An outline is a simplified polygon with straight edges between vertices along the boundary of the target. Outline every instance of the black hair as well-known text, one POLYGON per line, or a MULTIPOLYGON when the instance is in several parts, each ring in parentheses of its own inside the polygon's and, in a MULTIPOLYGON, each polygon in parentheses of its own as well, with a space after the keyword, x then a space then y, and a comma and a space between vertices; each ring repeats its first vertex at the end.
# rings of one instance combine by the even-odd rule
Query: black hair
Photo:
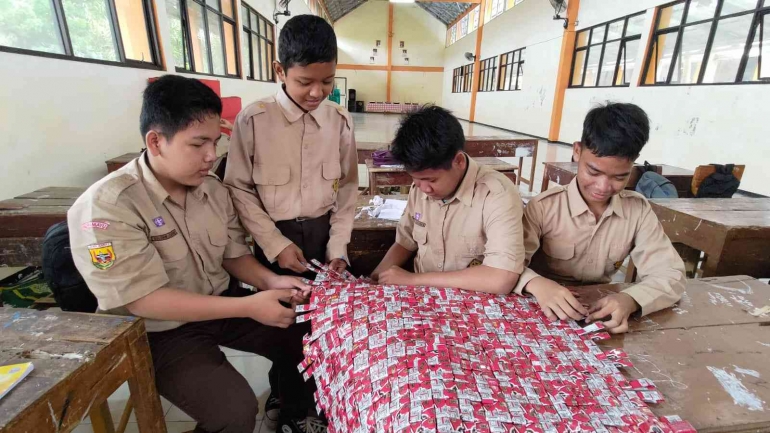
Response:
POLYGON ((332 26, 320 17, 313 15, 298 15, 288 20, 280 31, 278 57, 285 71, 295 65, 304 66, 314 63, 337 62, 337 40, 332 26))
POLYGON ((599 157, 619 157, 634 160, 638 157, 642 149, 649 139, 650 121, 645 111, 636 105, 628 103, 608 103, 589 110, 584 121, 581 143, 583 147, 588 149, 595 155, 599 157))
POLYGON ((462 127, 458 120, 448 110, 432 105, 425 105, 417 111, 406 116, 401 122, 395 137, 391 145, 390 150, 394 158, 405 166, 406 171, 420 171, 428 169, 451 169, 452 162, 458 152, 463 150, 465 145, 465 139, 462 127))
POLYGON ((164 135, 169 140, 177 133, 196 121, 201 122, 213 115, 222 115, 222 103, 220 98, 213 90, 198 80, 175 75, 165 75, 149 84, 143 94, 143 100, 140 118, 140 131, 144 139, 149 129, 156 129, 164 135))

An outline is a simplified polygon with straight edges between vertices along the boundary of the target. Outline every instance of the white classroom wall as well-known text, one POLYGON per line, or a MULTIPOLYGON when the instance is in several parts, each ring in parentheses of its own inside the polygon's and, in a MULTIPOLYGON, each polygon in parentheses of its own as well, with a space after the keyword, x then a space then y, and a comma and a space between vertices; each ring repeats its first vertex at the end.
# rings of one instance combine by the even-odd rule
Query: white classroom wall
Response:
MULTIPOLYGON (((765 148, 770 135, 770 125, 766 108, 770 102, 770 85, 757 84, 737 85, 654 86, 640 87, 636 85, 644 63, 644 50, 640 49, 636 59, 637 68, 630 88, 567 89, 566 93, 559 140, 565 142, 579 140, 582 128, 582 120, 589 108, 607 101, 636 103, 647 112, 651 120, 651 136, 639 159, 693 169, 699 165, 713 163, 734 163, 747 165, 741 184, 741 189, 770 196, 770 182, 764 168, 770 165, 770 153, 765 148)), ((661 0, 645 0, 630 2, 626 0, 582 0, 578 20, 578 30, 638 12, 647 10, 647 24, 642 35, 643 46, 649 42, 648 32, 654 18, 654 7, 668 2, 661 0)))
MULTIPOLYGON (((130 152, 139 151, 143 146, 139 125, 142 93, 148 78, 168 74, 175 74, 171 51, 168 20, 166 16, 165 0, 155 0, 159 34, 163 52, 168 54, 166 60, 166 72, 104 65, 0 52, 0 109, 0 174, 0 199, 10 198, 33 190, 50 186, 87 186, 107 174, 105 160, 130 152)), ((185 74, 189 77, 219 79, 223 96, 241 96, 244 105, 274 93, 279 85, 238 79, 185 74)), ((275 7, 273 0, 247 0, 248 4, 270 20, 275 7)), ((294 0, 290 7, 293 16, 310 12, 303 0, 294 0)), ((281 15, 276 34, 288 18, 281 15)))
MULTIPOLYGON (((339 64, 387 66, 387 56, 388 1, 367 1, 335 23, 335 32, 338 38, 339 64), (375 46, 377 39, 381 41, 380 47, 375 46), (372 51, 375 47, 378 51, 375 56, 372 51), (370 57, 375 57, 374 63, 370 63, 370 57)), ((413 4, 394 4, 392 62, 393 66, 410 66, 443 67, 446 26, 422 9, 413 4), (407 49, 408 65, 401 51, 407 49), (400 41, 404 41, 404 48, 400 47, 400 41)), ((393 71, 391 77, 391 102, 440 103, 442 96, 441 82, 442 72, 393 71)), ((338 69, 337 76, 347 78, 348 89, 356 89, 357 100, 368 102, 384 102, 387 98, 387 71, 338 69)))
POLYGON ((457 41, 445 49, 444 68, 442 106, 452 112, 456 117, 467 120, 469 119, 471 93, 452 93, 453 69, 471 63, 463 56, 467 52, 474 53, 476 42, 476 30, 457 41))

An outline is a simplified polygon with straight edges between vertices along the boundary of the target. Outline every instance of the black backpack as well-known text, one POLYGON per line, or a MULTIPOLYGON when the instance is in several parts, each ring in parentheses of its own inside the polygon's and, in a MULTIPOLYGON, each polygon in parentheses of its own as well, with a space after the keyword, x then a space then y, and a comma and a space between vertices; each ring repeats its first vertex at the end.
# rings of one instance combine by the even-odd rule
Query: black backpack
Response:
POLYGON ((75 266, 71 253, 70 240, 67 222, 63 221, 52 226, 48 229, 43 240, 42 257, 42 267, 44 280, 52 291, 55 299, 60 308, 65 311, 83 312, 94 313, 97 309, 97 301, 75 266))
POLYGON ((639 192, 647 198, 678 198, 678 193, 673 183, 661 175, 655 172, 654 168, 646 160, 644 163, 644 172, 640 178, 635 188, 636 192, 639 192))
POLYGON ((733 175, 734 164, 721 165, 717 164, 710 164, 715 167, 716 171, 704 179, 697 191, 696 198, 731 198, 738 189, 740 185, 740 181, 733 175))

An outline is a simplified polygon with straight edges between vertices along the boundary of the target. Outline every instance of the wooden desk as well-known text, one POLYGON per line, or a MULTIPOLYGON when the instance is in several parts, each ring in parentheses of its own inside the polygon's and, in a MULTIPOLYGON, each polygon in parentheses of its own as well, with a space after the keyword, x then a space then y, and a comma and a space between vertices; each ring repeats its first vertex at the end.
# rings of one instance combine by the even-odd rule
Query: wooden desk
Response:
MULTIPOLYGON (((560 185, 568 185, 577 174, 578 166, 578 162, 544 162, 544 173, 541 188, 541 192, 548 190, 550 182, 554 182, 560 185)), ((660 174, 673 183, 680 197, 691 197, 691 185, 694 172, 689 170, 663 164, 654 164, 662 168, 660 174)), ((637 170, 629 179, 626 189, 635 189, 637 183, 641 174, 642 165, 636 165, 637 170)))
MULTIPOLYGON (((396 186, 411 185, 413 182, 411 176, 406 172, 402 166, 392 166, 386 167, 374 166, 372 159, 367 159, 366 164, 369 175, 369 192, 371 196, 377 195, 377 188, 381 186, 396 186)), ((473 159, 479 164, 500 172, 504 174, 515 183, 517 167, 507 163, 497 158, 491 157, 474 157, 473 159)))
POLYGON ((0 308, 0 365, 32 362, 35 370, 0 401, 0 433, 38 433, 71 431, 87 416, 91 417, 94 432, 114 432, 112 421, 106 399, 123 383, 128 381, 138 427, 142 433, 166 432, 164 417, 159 397, 156 390, 151 355, 143 321, 138 318, 74 313, 37 311, 26 309, 0 308))
POLYGON ((650 202, 668 237, 675 243, 680 243, 706 254, 706 258, 702 268, 704 277, 744 274, 757 278, 770 277, 770 253, 767 248, 770 243, 770 198, 747 198, 742 197, 727 199, 652 199, 650 202))
POLYGON ((15 266, 41 266, 42 239, 50 225, 66 220, 67 211, 77 198, 84 192, 86 188, 66 187, 48 187, 8 200, 0 201, 0 265, 15 266))
POLYGON ((105 163, 107 166, 108 173, 111 173, 119 169, 132 160, 140 156, 141 152, 134 152, 130 153, 127 153, 118 157, 107 160, 105 163))
MULTIPOLYGON (((686 294, 677 307, 652 314, 645 318, 630 321, 631 331, 600 343, 604 349, 621 348, 629 354, 634 367, 624 370, 624 375, 633 379, 646 378, 653 380, 665 398, 664 402, 649 407, 658 416, 676 414, 688 421, 700 432, 741 432, 770 430, 770 389, 766 382, 770 374, 770 327, 759 325, 770 322, 770 316, 756 318, 743 311, 742 301, 760 307, 770 302, 770 286, 744 276, 694 280, 688 280, 686 294)), ((581 302, 620 290, 624 285, 602 285, 577 288, 582 294, 581 302)))
MULTIPOLYGON (((399 222, 369 217, 368 213, 364 213, 355 220, 350 243, 348 247, 348 254, 353 270, 360 275, 370 275, 395 241, 396 228, 399 222)), ((358 198, 356 206, 356 216, 363 207, 369 205, 369 201, 373 196, 363 195, 358 198)), ((407 200, 408 195, 383 195, 383 199, 390 199, 407 200)))

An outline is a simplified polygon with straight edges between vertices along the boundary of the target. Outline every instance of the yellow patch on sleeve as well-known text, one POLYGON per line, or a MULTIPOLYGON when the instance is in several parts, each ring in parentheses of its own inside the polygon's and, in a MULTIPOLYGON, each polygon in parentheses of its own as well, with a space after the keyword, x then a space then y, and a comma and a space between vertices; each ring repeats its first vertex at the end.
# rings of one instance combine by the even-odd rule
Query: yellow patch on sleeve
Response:
POLYGON ((104 242, 106 243, 93 244, 87 246, 93 263, 96 268, 103 270, 112 267, 116 259, 116 256, 111 242, 104 242))

